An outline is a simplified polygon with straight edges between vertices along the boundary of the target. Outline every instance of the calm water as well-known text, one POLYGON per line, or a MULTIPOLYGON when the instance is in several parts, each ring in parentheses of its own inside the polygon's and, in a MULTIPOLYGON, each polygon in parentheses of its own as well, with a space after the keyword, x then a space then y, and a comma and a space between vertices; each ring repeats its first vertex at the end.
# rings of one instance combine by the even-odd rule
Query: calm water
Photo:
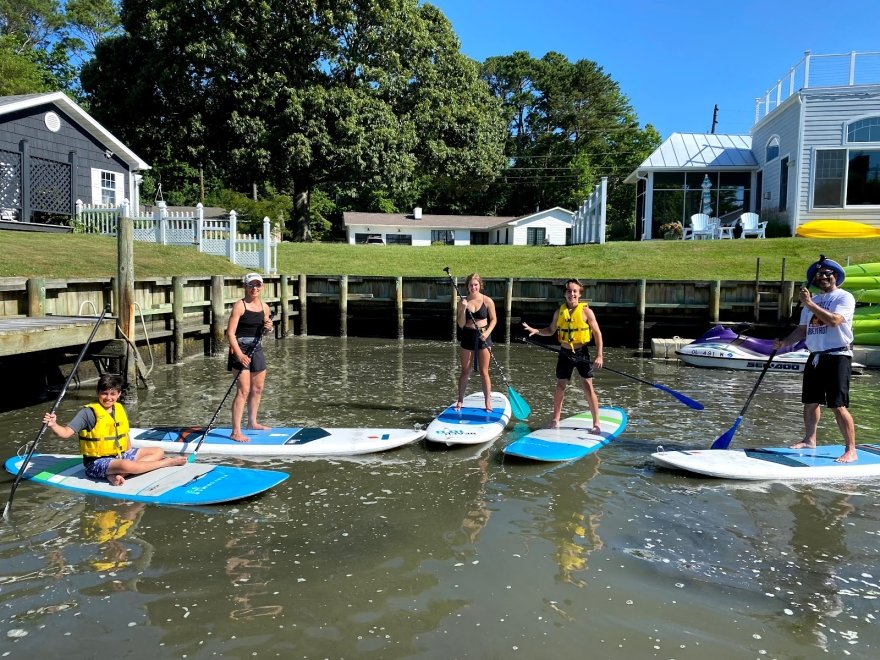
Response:
MULTIPOLYGON (((65 654, 71 657, 190 658, 507 658, 588 657, 607 658, 778 658, 877 657, 880 646, 880 481, 818 485, 746 484, 690 478, 652 468, 648 455, 656 448, 706 447, 733 423, 756 379, 756 373, 717 372, 636 359, 623 349, 611 349, 608 365, 680 391, 706 404, 706 411, 692 411, 662 392, 606 371, 596 374, 601 403, 626 407, 631 423, 620 440, 578 463, 543 465, 502 459, 499 448, 526 428, 518 423, 490 447, 436 449, 418 445, 355 460, 262 461, 259 465, 288 471, 291 479, 257 500, 203 510, 143 507, 22 484, 15 496, 10 522, 0 522, 0 657, 65 654)), ((261 421, 294 425, 409 427, 427 422, 453 398, 457 355, 451 343, 327 338, 268 341, 269 373, 261 421)), ((140 392, 136 421, 142 425, 207 423, 231 381, 222 358, 194 358, 182 366, 158 366, 151 377, 156 389, 140 392)), ((733 445, 780 445, 799 437, 799 378, 769 373, 737 434, 733 445)), ((532 427, 548 422, 555 356, 523 344, 495 349, 514 387, 533 406, 532 427)), ((852 408, 861 440, 880 440, 880 373, 855 379, 852 408)), ((46 405, 0 415, 5 457, 33 438, 46 405)), ((89 396, 71 391, 60 408, 66 420, 89 396)), ((74 452, 76 445, 46 436, 40 450, 74 452)), ((565 414, 586 408, 581 395, 570 387, 565 414)), ((823 440, 839 442, 832 415, 820 426, 823 440)), ((8 475, 0 483, 5 504, 12 478, 8 475)))

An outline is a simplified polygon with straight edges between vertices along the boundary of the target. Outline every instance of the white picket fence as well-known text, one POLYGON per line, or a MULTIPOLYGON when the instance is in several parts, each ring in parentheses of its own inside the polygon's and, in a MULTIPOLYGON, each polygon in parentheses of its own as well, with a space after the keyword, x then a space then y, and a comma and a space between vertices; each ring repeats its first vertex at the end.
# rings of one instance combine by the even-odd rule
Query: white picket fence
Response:
POLYGON ((194 246, 199 252, 227 257, 232 263, 267 274, 277 274, 277 241, 273 235, 270 221, 267 216, 263 220, 263 235, 237 234, 237 213, 231 210, 229 219, 204 219, 203 204, 198 204, 194 213, 168 211, 165 202, 159 201, 152 215, 132 215, 128 199, 118 206, 102 205, 88 205, 77 199, 76 206, 77 223, 83 232, 112 236, 116 235, 118 221, 120 217, 132 218, 134 240, 169 245, 194 246))
POLYGON ((602 177, 601 182, 595 186, 593 193, 583 203, 575 213, 572 223, 571 244, 597 243, 601 244, 605 243, 606 225, 607 193, 607 177, 602 177))

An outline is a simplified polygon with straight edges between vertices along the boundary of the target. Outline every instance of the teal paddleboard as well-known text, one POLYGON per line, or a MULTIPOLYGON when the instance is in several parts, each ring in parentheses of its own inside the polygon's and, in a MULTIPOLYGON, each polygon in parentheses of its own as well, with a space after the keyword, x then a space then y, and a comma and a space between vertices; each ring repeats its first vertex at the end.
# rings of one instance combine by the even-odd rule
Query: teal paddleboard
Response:
POLYGON ((561 420, 559 427, 551 429, 538 429, 508 444, 503 450, 503 454, 540 461, 569 461, 579 459, 595 452, 612 441, 623 432, 627 423, 627 414, 623 409, 615 407, 599 407, 599 434, 592 433, 593 421, 591 413, 587 411, 561 420))

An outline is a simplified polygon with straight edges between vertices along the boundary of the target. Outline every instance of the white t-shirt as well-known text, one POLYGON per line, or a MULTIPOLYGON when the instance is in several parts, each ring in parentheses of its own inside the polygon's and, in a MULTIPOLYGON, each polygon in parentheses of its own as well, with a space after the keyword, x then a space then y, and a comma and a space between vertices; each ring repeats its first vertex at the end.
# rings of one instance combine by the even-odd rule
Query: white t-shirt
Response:
POLYGON ((835 355, 853 355, 849 347, 853 340, 852 324, 855 306, 855 300, 850 292, 837 288, 831 292, 817 294, 812 297, 813 302, 823 309, 836 314, 843 316, 844 322, 835 327, 826 325, 808 309, 804 309, 801 313, 800 324, 807 327, 806 344, 807 348, 812 352, 828 351, 835 348, 847 347, 843 350, 830 352, 835 355))

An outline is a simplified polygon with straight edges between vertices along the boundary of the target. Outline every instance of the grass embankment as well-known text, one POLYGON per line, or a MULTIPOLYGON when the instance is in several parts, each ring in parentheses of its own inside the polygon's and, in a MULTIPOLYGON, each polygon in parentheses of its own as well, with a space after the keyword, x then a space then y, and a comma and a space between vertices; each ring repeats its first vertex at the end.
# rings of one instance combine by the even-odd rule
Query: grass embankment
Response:
MULTIPOLYGON (((756 258, 761 257, 761 279, 772 280, 780 278, 782 259, 786 258, 786 280, 802 279, 806 267, 822 253, 842 263, 880 262, 880 238, 825 240, 786 238, 782 239, 746 240, 614 242, 600 245, 553 247, 499 246, 437 246, 425 247, 333 244, 283 244, 278 248, 279 273, 316 275, 445 276, 442 269, 448 266, 452 274, 460 277, 476 270, 486 277, 540 277, 598 279, 633 278, 691 280, 750 280, 755 278, 756 258)), ((116 240, 108 237, 5 231, 0 232, 0 277, 35 276, 66 278, 114 276, 116 268, 116 240)), ((242 274, 246 271, 223 258, 199 254, 194 248, 166 246, 135 242, 135 278, 180 275, 242 274)))

